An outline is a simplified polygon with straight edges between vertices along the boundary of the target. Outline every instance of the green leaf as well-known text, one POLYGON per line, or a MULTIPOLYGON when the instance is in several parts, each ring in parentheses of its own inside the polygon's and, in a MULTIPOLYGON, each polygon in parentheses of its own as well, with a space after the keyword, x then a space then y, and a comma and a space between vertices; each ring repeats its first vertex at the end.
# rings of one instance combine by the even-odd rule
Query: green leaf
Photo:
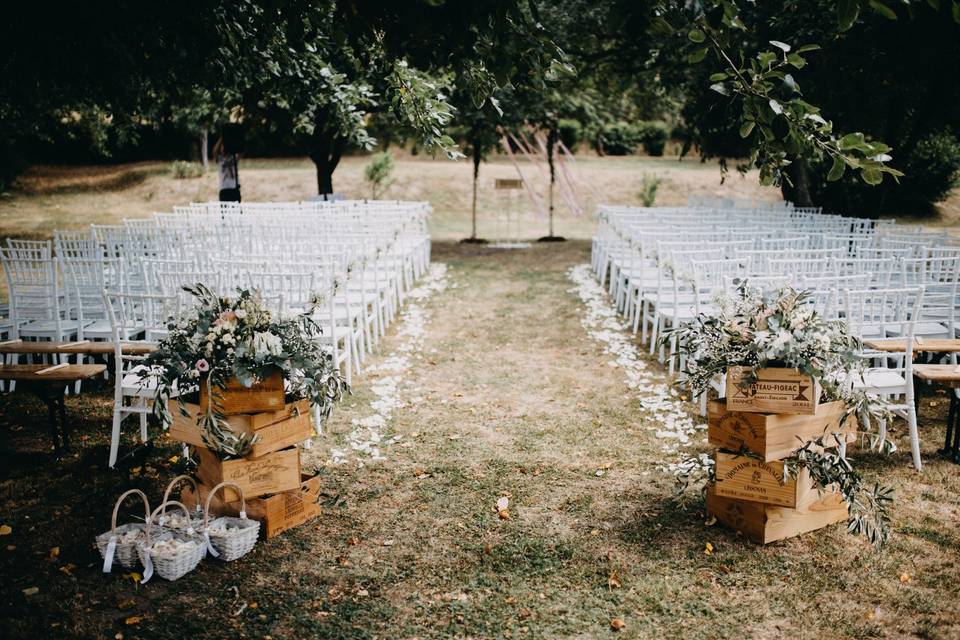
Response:
POLYGON ((956 23, 960 24, 960 2, 954 0, 952 7, 952 12, 953 18, 956 23))
POLYGON ((756 123, 752 121, 744 123, 740 128, 739 133, 741 138, 745 138, 749 137, 752 132, 754 128, 756 123))
POLYGON ((838 25, 841 31, 845 31, 852 27, 858 16, 860 8, 858 0, 838 0, 837 5, 837 11, 838 25))
POLYGON ((705 58, 707 54, 709 49, 705 47, 694 51, 687 55, 687 62, 694 64, 701 62, 705 58))
POLYGON ((940 7, 940 1, 938 0, 927 0, 929 6, 936 11, 939 11, 940 7))
POLYGON ((787 56, 787 61, 793 66, 798 69, 802 69, 807 64, 804 58, 798 54, 794 53, 787 56))
POLYGON ((771 40, 769 43, 780 49, 785 53, 789 53, 791 50, 791 46, 787 44, 780 41, 775 40, 771 40))
POLYGON ((896 20, 898 15, 887 5, 879 0, 870 0, 869 3, 870 7, 876 12, 891 20, 896 20))
POLYGON ((725 81, 728 77, 725 72, 719 72, 711 75, 708 79, 712 82, 718 82, 725 81))
POLYGON ((795 53, 800 54, 812 51, 816 51, 821 49, 820 45, 812 44, 807 44, 809 45, 804 45, 796 49, 795 53))
POLYGON ((882 183, 882 172, 878 169, 874 167, 867 167, 861 170, 861 177, 863 181, 872 186, 878 185, 882 183))
POLYGON ((827 176, 827 182, 833 182, 839 180, 843 175, 847 166, 840 155, 833 157, 833 164, 827 176))
POLYGON ((702 30, 698 29, 692 29, 688 34, 688 39, 695 43, 703 43, 706 39, 706 35, 702 30))

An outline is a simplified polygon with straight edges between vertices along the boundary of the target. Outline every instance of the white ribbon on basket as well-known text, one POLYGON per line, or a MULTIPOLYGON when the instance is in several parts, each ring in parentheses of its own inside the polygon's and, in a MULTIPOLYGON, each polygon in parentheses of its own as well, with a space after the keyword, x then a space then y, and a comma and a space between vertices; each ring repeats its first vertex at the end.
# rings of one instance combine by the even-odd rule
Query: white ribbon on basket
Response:
POLYGON ((144 545, 140 545, 143 551, 144 559, 144 572, 141 580, 141 584, 145 584, 152 577, 154 570, 150 549, 144 545))
POLYGON ((214 557, 219 557, 219 554, 213 546, 210 539, 209 531, 205 529, 204 532, 205 546, 207 551, 214 557))
POLYGON ((117 540, 116 536, 112 535, 110 537, 104 553, 103 568, 103 573, 110 573, 111 571, 116 548, 117 540))

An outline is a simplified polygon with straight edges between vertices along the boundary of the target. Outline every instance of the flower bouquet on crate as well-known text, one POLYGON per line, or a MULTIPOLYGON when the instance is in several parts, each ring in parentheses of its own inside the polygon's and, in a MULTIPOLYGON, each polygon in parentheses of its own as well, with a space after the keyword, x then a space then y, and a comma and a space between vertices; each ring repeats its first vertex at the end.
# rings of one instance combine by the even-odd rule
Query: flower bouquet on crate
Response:
MULTIPOLYGON (((684 360, 681 382, 696 396, 706 393, 717 379, 727 379, 726 405, 710 412, 710 442, 764 468, 776 465, 779 486, 797 481, 800 474, 820 492, 839 492, 847 506, 849 531, 863 534, 877 545, 889 536, 888 507, 892 499, 892 490, 878 485, 868 486, 840 453, 860 423, 868 430, 862 434, 872 448, 887 453, 896 450, 892 442, 868 429, 874 420, 890 418, 889 402, 854 386, 867 370, 860 339, 851 335, 843 320, 826 320, 816 310, 812 294, 785 287, 769 293, 740 280, 733 295, 717 296, 713 313, 701 315, 661 337, 664 341, 675 338, 684 360), (734 400, 740 391, 765 380, 771 370, 780 370, 809 381, 789 390, 796 397, 796 387, 802 392, 806 411, 788 405, 784 410, 759 409, 768 415, 756 414, 757 408, 740 409, 734 400), (767 429, 766 451, 750 440, 767 429)), ((703 453, 670 466, 681 490, 698 483, 717 490, 717 461, 703 453)), ((778 380, 774 390, 790 386, 778 380)), ((751 389, 746 397, 759 393, 751 389)), ((737 469, 748 465, 733 463, 737 469)))
POLYGON ((201 283, 183 288, 197 298, 197 304, 184 315, 169 322, 167 335, 146 363, 160 373, 153 410, 165 426, 171 424, 170 399, 176 392, 181 417, 194 416, 184 404, 191 390, 199 392, 199 410, 194 413, 204 446, 224 460, 247 456, 257 441, 257 435, 231 429, 228 416, 236 414, 283 410, 284 402, 309 401, 317 416, 328 417, 335 403, 341 399, 346 386, 328 348, 320 327, 311 317, 312 309, 291 318, 275 317, 263 302, 258 292, 239 288, 236 297, 219 297, 201 283))

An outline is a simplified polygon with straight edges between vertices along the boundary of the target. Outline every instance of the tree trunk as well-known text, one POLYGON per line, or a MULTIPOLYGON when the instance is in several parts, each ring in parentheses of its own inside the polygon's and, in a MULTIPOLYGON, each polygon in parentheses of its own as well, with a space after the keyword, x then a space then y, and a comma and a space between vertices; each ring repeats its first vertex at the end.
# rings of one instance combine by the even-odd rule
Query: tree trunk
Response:
POLYGON ((547 158, 550 175, 548 198, 549 226, 549 236, 554 237, 554 189, 556 180, 555 159, 555 150, 558 137, 557 128, 555 124, 551 124, 547 138, 547 158))
POLYGON ((316 166, 318 194, 322 196, 333 195, 332 176, 341 158, 345 145, 341 139, 332 139, 322 136, 315 136, 310 157, 316 166))
POLYGON ((804 158, 796 158, 787 168, 787 174, 790 183, 785 179, 781 185, 781 191, 784 199, 792 202, 799 207, 810 207, 814 206, 810 191, 809 168, 808 161, 804 158))
POLYGON ((201 158, 204 174, 208 171, 209 160, 208 145, 208 129, 204 128, 200 138, 200 146, 201 158))
POLYGON ((473 143, 473 179, 472 202, 472 227, 471 240, 475 240, 477 236, 477 191, 480 163, 481 165, 482 157, 478 144, 473 143))

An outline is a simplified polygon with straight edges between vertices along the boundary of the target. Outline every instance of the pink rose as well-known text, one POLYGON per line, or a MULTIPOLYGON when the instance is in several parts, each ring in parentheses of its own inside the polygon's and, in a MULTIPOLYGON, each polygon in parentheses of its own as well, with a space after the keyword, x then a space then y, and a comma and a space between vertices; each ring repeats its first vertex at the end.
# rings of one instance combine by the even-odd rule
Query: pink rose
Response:
POLYGON ((205 373, 209 371, 210 367, 206 359, 201 359, 196 362, 195 368, 201 373, 205 373))

